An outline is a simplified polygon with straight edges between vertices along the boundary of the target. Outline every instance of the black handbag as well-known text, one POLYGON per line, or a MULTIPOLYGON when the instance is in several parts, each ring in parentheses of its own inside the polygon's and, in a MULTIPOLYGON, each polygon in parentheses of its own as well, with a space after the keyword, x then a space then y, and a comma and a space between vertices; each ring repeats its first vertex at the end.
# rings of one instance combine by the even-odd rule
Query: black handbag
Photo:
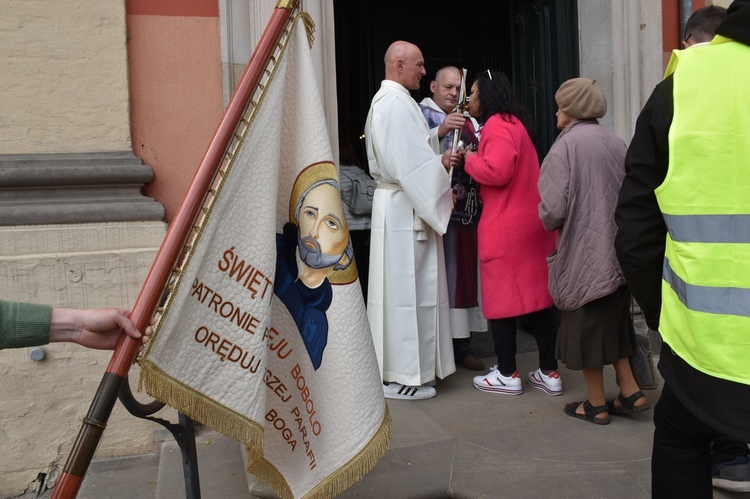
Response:
POLYGON ((635 331, 635 335, 636 343, 634 352, 629 358, 630 366, 636 382, 641 390, 653 390, 658 388, 658 377, 654 363, 649 334, 649 329, 639 309, 633 304, 631 307, 631 315, 635 331))

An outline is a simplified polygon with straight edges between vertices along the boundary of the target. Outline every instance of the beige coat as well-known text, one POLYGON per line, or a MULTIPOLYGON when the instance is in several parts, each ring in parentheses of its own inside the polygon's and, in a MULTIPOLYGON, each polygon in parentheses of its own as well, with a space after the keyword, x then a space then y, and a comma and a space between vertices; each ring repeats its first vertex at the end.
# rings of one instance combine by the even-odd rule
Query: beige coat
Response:
POLYGON ((556 251, 547 258, 549 269, 549 291, 559 309, 566 311, 574 310, 593 300, 606 296, 626 283, 616 257, 614 242, 616 231, 614 215, 619 190, 625 173, 624 162, 626 146, 622 139, 592 119, 575 122, 564 129, 553 144, 542 165, 538 186, 540 194, 539 215, 546 229, 557 232, 556 251))

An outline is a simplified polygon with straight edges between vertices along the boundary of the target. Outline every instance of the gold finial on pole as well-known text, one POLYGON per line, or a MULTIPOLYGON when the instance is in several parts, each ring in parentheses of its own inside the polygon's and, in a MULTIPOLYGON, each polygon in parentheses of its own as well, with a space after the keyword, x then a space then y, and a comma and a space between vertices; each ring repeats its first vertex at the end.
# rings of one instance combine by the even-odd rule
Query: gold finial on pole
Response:
POLYGON ((291 12, 294 8, 297 1, 298 0, 278 0, 278 2, 276 8, 280 8, 285 9, 291 12))

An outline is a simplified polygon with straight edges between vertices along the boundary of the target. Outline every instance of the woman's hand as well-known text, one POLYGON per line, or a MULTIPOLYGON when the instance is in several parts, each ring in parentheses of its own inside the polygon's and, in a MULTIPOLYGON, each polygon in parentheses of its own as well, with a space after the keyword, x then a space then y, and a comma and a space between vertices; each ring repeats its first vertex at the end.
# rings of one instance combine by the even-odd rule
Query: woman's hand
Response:
POLYGON ((443 153, 442 158, 442 164, 448 173, 453 167, 459 166, 462 162, 464 158, 464 151, 459 151, 453 154, 451 150, 448 150, 443 153))
POLYGON ((476 154, 477 146, 474 144, 472 144, 463 151, 464 153, 464 161, 469 157, 474 154, 476 154))

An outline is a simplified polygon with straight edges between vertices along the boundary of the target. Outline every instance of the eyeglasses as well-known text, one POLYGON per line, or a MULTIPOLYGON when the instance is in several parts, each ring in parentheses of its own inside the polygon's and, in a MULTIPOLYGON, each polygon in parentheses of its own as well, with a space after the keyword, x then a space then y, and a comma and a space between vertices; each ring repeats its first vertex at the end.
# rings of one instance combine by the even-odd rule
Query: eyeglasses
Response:
POLYGON ((485 71, 487 74, 490 81, 492 81, 492 77, 491 73, 489 69, 486 69, 485 71))

